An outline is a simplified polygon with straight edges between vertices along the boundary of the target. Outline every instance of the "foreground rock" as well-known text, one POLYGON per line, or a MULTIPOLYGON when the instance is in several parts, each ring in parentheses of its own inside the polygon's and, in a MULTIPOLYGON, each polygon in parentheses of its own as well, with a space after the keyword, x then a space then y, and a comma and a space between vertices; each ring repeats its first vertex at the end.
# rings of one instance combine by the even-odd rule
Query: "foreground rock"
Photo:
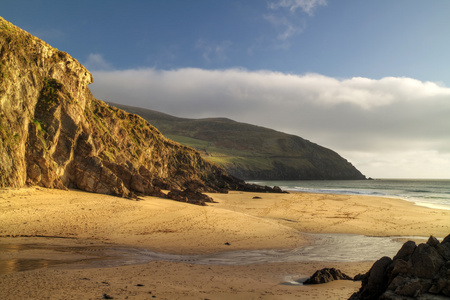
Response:
POLYGON ((181 202, 187 202, 199 205, 204 206, 208 203, 214 203, 214 200, 210 197, 206 195, 196 191, 189 189, 187 189, 183 191, 179 190, 171 190, 167 195, 168 198, 181 202))
POLYGON ((389 300, 412 299, 441 299, 446 297, 450 297, 450 234, 441 243, 435 238, 431 236, 427 242, 416 246, 415 242, 409 241, 405 243, 394 258, 384 257, 374 263, 368 273, 363 276, 362 286, 358 292, 352 295, 350 299, 355 300, 359 299, 363 300, 382 299, 389 300))
MULTIPOLYGON (((160 190, 194 190, 198 192, 223 192, 230 189, 243 190, 251 188, 242 181, 228 175, 223 168, 206 162, 197 151, 167 139, 154 127, 137 115, 127 113, 94 98, 87 86, 94 81, 91 75, 80 63, 66 53, 58 50, 8 22, 0 17, 0 187, 21 187, 27 184, 59 189, 74 188, 86 191, 128 197, 139 195, 165 196, 160 190)), ((199 202, 198 195, 188 193, 182 198, 190 202, 191 196, 197 197, 191 202, 199 202)))
POLYGON ((310 278, 303 283, 303 284, 307 285, 308 284, 318 284, 327 283, 336 280, 353 280, 353 279, 339 270, 334 268, 325 268, 315 272, 310 278))

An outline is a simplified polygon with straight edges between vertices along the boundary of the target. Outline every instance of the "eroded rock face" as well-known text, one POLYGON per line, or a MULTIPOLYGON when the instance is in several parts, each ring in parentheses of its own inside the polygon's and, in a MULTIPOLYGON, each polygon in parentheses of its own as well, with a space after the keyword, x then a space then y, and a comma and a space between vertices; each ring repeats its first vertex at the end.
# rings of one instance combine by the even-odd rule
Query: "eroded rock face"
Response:
POLYGON ((394 258, 383 257, 374 264, 368 273, 364 275, 361 289, 350 298, 354 300, 360 299, 362 300, 383 299, 388 300, 411 299, 442 299, 439 297, 450 297, 450 234, 440 243, 435 237, 430 237, 427 243, 418 245, 411 241, 405 243, 394 258))
POLYGON ((131 197, 137 194, 163 196, 161 189, 183 190, 188 188, 197 192, 213 192, 247 188, 244 182, 229 176, 222 168, 204 161, 198 152, 167 139, 155 128, 139 116, 127 113, 94 98, 87 86, 94 81, 91 74, 73 58, 0 18, 0 187, 21 187, 27 184, 61 189, 75 188, 91 192, 131 197))
MULTIPOLYGON (((27 168, 34 178, 38 178, 45 185, 57 184, 50 178, 52 174, 28 164, 25 158, 28 142, 35 143, 28 133, 31 128, 31 134, 38 139, 58 138, 58 132, 48 132, 49 136, 44 138, 44 131, 35 115, 40 96, 45 97, 48 84, 47 79, 55 80, 64 86, 65 97, 73 99, 78 105, 70 105, 69 115, 74 115, 76 124, 80 123, 80 116, 74 112, 82 112, 86 103, 92 98, 86 86, 93 81, 90 73, 74 59, 65 53, 61 52, 0 18, 0 186, 22 187, 27 179, 27 168)), ((47 168, 48 159, 44 158, 40 161, 36 161, 37 165, 47 168)), ((41 98, 43 104, 51 106, 53 99, 41 98)), ((56 108, 48 113, 60 114, 60 110, 56 108)), ((52 128, 56 128, 55 124, 49 124, 52 128)), ((49 164, 50 169, 56 166, 49 164)))

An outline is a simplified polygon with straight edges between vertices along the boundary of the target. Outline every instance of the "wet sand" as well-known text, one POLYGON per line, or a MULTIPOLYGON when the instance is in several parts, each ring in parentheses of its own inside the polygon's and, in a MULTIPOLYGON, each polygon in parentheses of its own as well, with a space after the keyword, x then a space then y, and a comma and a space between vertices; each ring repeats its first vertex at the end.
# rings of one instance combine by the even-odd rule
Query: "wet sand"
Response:
POLYGON ((101 256, 99 248, 120 246, 174 254, 208 254, 226 251, 273 249, 294 249, 311 243, 311 236, 301 233, 340 233, 379 236, 446 236, 450 231, 450 211, 427 209, 402 200, 359 196, 309 194, 260 194, 233 192, 229 194, 210 194, 218 203, 203 207, 145 196, 141 202, 76 191, 65 191, 30 188, 0 190, 0 247, 0 267, 18 270, 20 266, 35 260, 49 267, 0 275, 0 299, 101 299, 104 294, 119 299, 179 299, 345 299, 360 287, 358 282, 340 281, 318 286, 288 285, 289 282, 310 276, 315 270, 325 267, 336 267, 351 276, 367 271, 374 261, 348 262, 299 261, 240 265, 203 265, 187 261, 152 261, 135 265, 100 267, 91 262, 101 256), (90 247, 91 251, 76 251, 77 247, 90 247), (256 195, 262 199, 253 199, 256 195))

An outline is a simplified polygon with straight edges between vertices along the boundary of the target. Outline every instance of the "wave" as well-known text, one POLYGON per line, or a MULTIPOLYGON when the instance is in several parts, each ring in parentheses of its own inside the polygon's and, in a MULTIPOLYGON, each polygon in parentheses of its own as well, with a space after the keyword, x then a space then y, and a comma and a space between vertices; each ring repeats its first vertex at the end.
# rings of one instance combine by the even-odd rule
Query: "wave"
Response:
POLYGON ((378 180, 336 181, 259 181, 254 183, 271 186, 276 185, 286 191, 330 194, 361 195, 396 198, 413 202, 420 206, 424 206, 443 209, 450 209, 450 180, 414 180, 376 179, 378 180))

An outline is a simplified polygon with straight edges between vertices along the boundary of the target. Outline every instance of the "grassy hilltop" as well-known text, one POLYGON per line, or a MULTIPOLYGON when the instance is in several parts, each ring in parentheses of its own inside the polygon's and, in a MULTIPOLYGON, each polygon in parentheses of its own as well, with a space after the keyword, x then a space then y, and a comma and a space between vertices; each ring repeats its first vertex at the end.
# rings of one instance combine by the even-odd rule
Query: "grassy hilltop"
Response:
POLYGON ((291 135, 262 127, 238 122, 224 118, 186 119, 173 116, 152 110, 111 103, 111 104, 128 112, 138 114, 159 129, 165 136, 178 142, 196 149, 205 159, 223 166, 229 174, 247 180, 254 179, 277 180, 366 179, 353 165, 333 151, 297 136, 291 135))

